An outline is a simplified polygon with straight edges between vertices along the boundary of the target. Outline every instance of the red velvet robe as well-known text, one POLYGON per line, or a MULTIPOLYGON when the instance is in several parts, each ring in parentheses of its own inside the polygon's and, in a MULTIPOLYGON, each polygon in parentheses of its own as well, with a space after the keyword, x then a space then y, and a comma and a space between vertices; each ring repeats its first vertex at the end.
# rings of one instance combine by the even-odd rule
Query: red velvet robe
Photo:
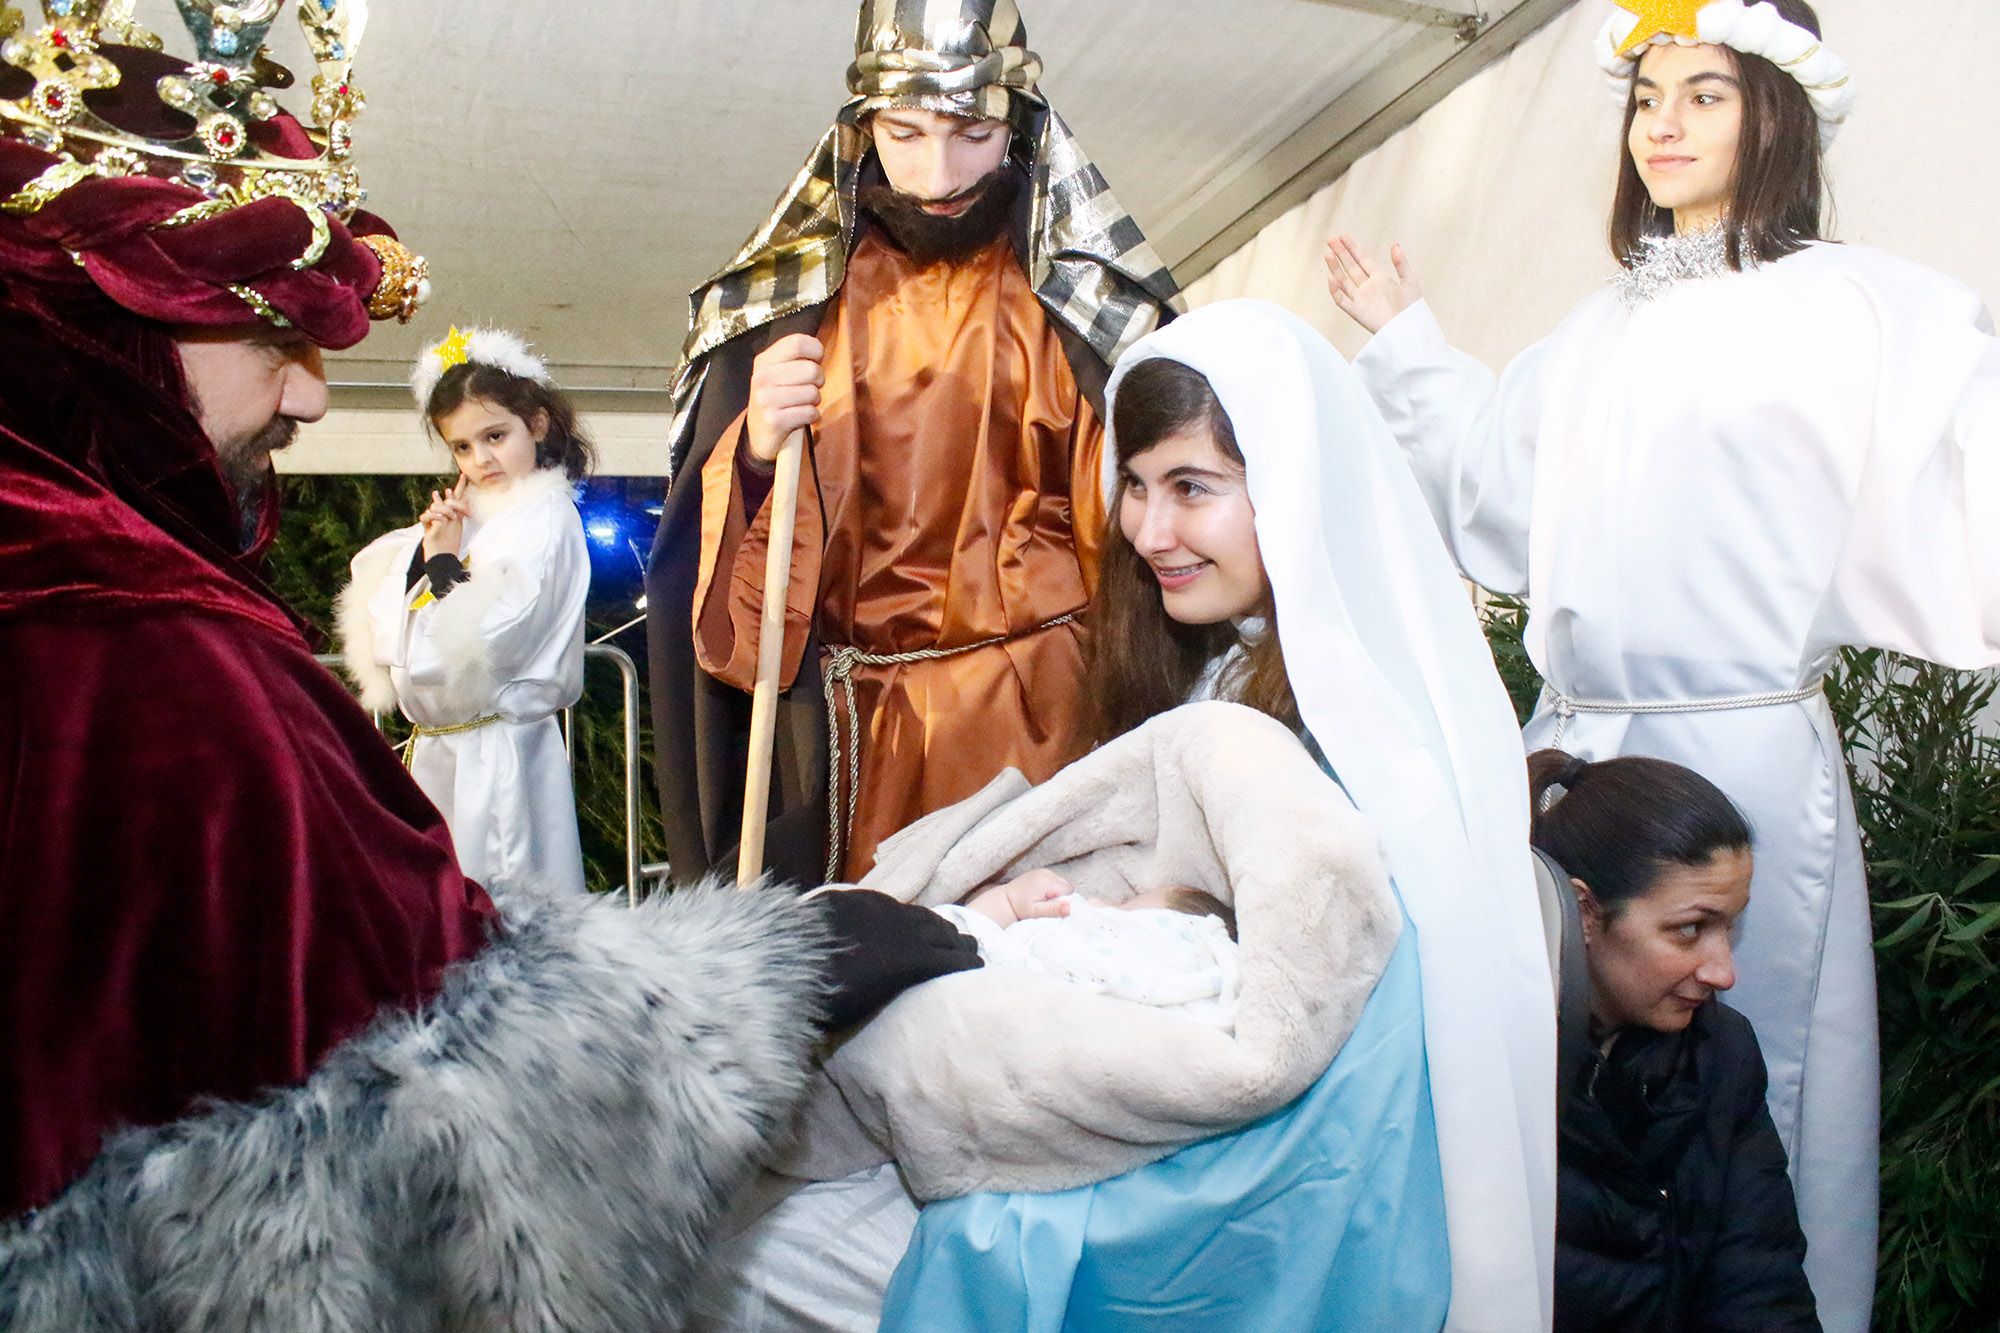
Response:
POLYGON ((0 814, 0 1208, 7 1216, 49 1201, 88 1165, 109 1130, 173 1120, 202 1097, 238 1098, 302 1079, 332 1047, 370 1022, 384 1005, 414 1005, 435 991, 445 966, 482 946, 493 911, 483 891, 457 870, 444 824, 335 678, 315 661, 300 627, 232 547, 233 510, 209 449, 173 391, 111 377, 8 315, 0 324, 0 814))

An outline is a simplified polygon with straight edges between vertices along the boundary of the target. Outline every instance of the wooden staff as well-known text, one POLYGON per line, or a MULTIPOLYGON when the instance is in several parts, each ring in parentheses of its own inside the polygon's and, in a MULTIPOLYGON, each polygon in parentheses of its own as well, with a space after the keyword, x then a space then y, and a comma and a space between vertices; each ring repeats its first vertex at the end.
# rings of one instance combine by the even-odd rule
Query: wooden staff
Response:
POLYGON ((774 753, 776 710, 784 655, 785 621, 798 495, 806 433, 803 428, 792 432, 780 447, 771 499, 771 516, 761 615, 738 864, 738 888, 747 888, 762 874, 774 753))

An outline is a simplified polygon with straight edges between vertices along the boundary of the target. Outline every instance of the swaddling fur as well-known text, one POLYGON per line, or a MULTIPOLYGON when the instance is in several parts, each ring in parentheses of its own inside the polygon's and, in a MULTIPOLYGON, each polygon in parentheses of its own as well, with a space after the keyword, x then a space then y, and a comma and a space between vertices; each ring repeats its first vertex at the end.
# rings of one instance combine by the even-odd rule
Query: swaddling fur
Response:
MULTIPOLYGON (((1111 1178, 1285 1106, 1323 1073, 1355 1025, 1398 940, 1402 921, 1373 829, 1285 727, 1238 704, 1208 702, 1180 708, 1097 750, 1032 791, 1011 774, 965 805, 941 812, 884 843, 865 886, 928 904, 957 901, 978 888, 1044 866, 1063 874, 1084 897, 1109 904, 1175 882, 1205 889, 1233 904, 1239 920, 1241 974, 1236 1032, 1231 1036, 1184 1016, 1097 995, 1049 977, 994 968, 943 978, 906 994, 832 1056, 826 1069, 840 1096, 815 1099, 815 1121, 850 1110, 872 1141, 897 1160, 918 1197, 933 1200, 979 1191, 1052 1191, 1111 1178)), ((815 1162, 816 1145, 842 1142, 838 1128, 818 1122, 788 1172, 821 1179, 855 1169, 853 1155, 815 1162)))

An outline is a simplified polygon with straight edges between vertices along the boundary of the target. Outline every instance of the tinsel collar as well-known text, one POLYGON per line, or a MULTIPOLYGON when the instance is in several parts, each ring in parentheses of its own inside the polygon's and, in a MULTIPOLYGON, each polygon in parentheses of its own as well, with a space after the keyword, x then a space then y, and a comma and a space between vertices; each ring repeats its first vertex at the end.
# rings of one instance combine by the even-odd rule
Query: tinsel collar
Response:
MULTIPOLYGON (((1731 272, 1725 228, 1717 226, 1686 234, 1648 235, 1642 239, 1642 252, 1611 281, 1625 305, 1634 308, 1650 302, 1680 283, 1721 276, 1731 272)), ((1755 258, 1745 255, 1745 268, 1755 265, 1755 258)))

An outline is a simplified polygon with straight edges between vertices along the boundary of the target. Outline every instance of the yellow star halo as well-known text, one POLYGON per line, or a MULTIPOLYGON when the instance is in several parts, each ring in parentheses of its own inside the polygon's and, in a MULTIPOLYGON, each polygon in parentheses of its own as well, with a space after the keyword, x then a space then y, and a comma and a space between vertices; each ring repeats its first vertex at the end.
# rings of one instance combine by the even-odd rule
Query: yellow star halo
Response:
POLYGON ((1639 51, 1657 35, 1699 40, 1697 15, 1713 0, 1618 0, 1618 7, 1638 16, 1638 23, 1618 48, 1619 55, 1629 57, 1639 51))
POLYGON ((434 352, 438 362, 438 371, 440 375, 454 367, 470 361, 469 335, 454 325, 450 329, 446 338, 438 344, 434 352))

